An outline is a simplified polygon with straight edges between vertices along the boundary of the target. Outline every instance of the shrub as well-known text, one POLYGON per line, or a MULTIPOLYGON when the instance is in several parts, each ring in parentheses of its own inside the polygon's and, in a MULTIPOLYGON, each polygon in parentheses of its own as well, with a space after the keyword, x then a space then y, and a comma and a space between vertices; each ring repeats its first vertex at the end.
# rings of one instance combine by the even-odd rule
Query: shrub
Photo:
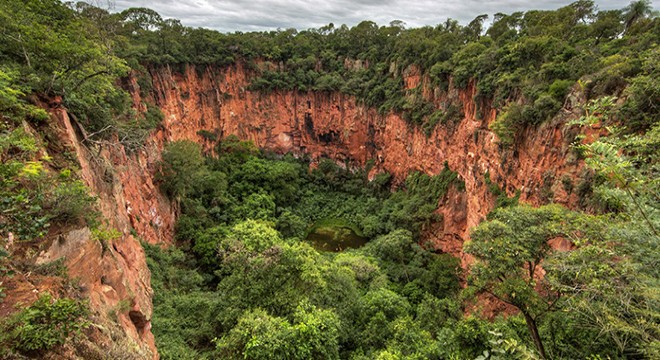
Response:
MULTIPOLYGON (((120 238, 123 235, 120 231, 114 228, 110 227, 106 224, 102 225, 104 226, 100 226, 92 230, 92 238, 96 240, 101 244, 103 253, 104 253, 109 249, 109 245, 110 241, 120 238)), ((132 232, 135 232, 135 229, 131 229, 132 232)))
POLYGON ((523 115, 523 106, 514 103, 509 105, 500 113, 495 121, 490 125, 490 129, 498 136, 499 142, 504 148, 513 145, 515 135, 518 128, 518 124, 522 121, 523 115))
POLYGON ((52 276, 66 278, 68 275, 68 269, 65 263, 64 264, 65 258, 63 257, 56 260, 46 263, 39 265, 34 266, 32 272, 39 275, 46 276, 52 276))
POLYGON ((550 95, 546 94, 542 94, 534 103, 532 112, 533 116, 526 118, 530 123, 536 125, 541 123, 549 119, 555 115, 562 105, 557 99, 550 95))
POLYGON ((0 174, 4 177, 0 183, 0 210, 3 214, 5 220, 0 223, 0 231, 12 232, 18 235, 20 239, 27 240, 43 237, 46 233, 51 221, 67 222, 83 220, 92 225, 96 218, 95 203, 96 198, 90 195, 86 186, 80 180, 70 180, 70 171, 64 170, 58 177, 46 171, 41 161, 32 161, 24 162, 11 160, 0 166, 0 174))
POLYGON ((55 189, 49 202, 49 206, 53 219, 63 221, 70 221, 83 217, 90 222, 95 215, 94 206, 96 197, 90 195, 86 186, 81 181, 77 180, 76 181, 60 183, 55 189))
POLYGON ((513 197, 508 197, 507 193, 495 183, 491 179, 488 171, 484 176, 485 183, 488 187, 489 192, 496 197, 496 202, 495 206, 493 210, 499 208, 517 206, 519 201, 520 193, 519 189, 513 197))
POLYGON ((570 80, 555 80, 550 86, 548 92, 555 100, 559 101, 563 101, 571 87, 575 82, 570 80))
POLYGON ((88 326, 88 322, 84 320, 88 313, 86 306, 82 303, 66 298, 54 300, 49 294, 45 294, 30 306, 9 318, 2 326, 3 333, 0 337, 2 344, 9 347, 13 350, 23 353, 40 353, 48 350, 58 345, 64 344, 71 334, 79 333, 83 329, 88 326))

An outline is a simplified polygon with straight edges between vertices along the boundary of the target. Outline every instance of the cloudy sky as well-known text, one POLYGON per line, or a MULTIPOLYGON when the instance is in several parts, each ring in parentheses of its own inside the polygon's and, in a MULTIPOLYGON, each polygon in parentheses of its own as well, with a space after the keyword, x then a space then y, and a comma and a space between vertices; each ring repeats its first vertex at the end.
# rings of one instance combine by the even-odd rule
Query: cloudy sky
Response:
MULTIPOLYGON (((165 18, 178 18, 186 26, 212 28, 223 32, 284 29, 289 28, 303 29, 316 28, 332 22, 336 25, 345 24, 352 26, 363 20, 371 20, 383 26, 393 20, 403 20, 407 27, 414 27, 439 24, 449 17, 458 20, 464 25, 479 14, 507 13, 532 9, 553 9, 570 4, 569 0, 396 0, 216 0, 111 0, 115 12, 131 7, 148 7, 154 9, 165 18)), ((595 0, 600 10, 624 8, 629 0, 595 0)))

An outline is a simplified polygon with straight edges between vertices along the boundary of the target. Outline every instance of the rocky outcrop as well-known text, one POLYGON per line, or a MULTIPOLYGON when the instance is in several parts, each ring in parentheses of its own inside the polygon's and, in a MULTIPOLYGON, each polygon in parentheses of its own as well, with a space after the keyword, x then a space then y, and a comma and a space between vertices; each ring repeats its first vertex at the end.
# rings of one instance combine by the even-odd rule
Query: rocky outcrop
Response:
POLYGON ((107 233, 101 237, 79 221, 59 222, 50 227, 47 235, 38 241, 21 240, 14 242, 11 232, 5 245, 16 261, 11 265, 19 269, 14 277, 0 278, 0 284, 6 291, 6 297, 0 301, 0 318, 34 302, 42 294, 88 299, 92 326, 85 328, 86 336, 50 351, 47 358, 68 359, 84 358, 133 359, 152 359, 158 356, 150 326, 152 310, 150 274, 140 240, 156 243, 172 241, 175 214, 167 198, 162 196, 153 182, 154 164, 160 157, 160 146, 152 138, 142 152, 128 156, 122 146, 111 141, 100 144, 84 140, 84 131, 60 104, 60 99, 55 98, 49 104, 39 103, 50 112, 50 121, 46 124, 24 124, 24 128, 33 135, 40 148, 37 160, 42 160, 46 171, 55 173, 63 169, 78 169, 77 174, 97 198, 96 204, 101 216, 92 216, 102 224, 97 228, 107 233), (65 276, 56 269, 66 265, 65 276))
POLYGON ((95 239, 88 228, 74 229, 52 243, 49 249, 40 254, 37 263, 44 263, 64 258, 68 269, 68 277, 77 279, 84 295, 89 298, 90 307, 96 314, 95 323, 104 325, 98 338, 112 337, 107 343, 113 346, 120 341, 124 342, 114 355, 120 356, 125 351, 132 354, 132 358, 158 358, 149 320, 152 313, 150 274, 140 240, 153 243, 171 241, 175 216, 167 199, 160 194, 153 182, 153 164, 159 159, 160 153, 146 149, 159 149, 152 142, 143 152, 133 156, 127 156, 125 149, 117 145, 91 146, 83 140, 82 130, 62 107, 55 106, 50 109, 52 123, 51 127, 57 132, 59 145, 76 156, 80 167, 80 176, 98 198, 97 204, 101 213, 102 228, 119 231, 114 239, 95 239), (119 323, 121 330, 110 333, 108 328, 119 323))

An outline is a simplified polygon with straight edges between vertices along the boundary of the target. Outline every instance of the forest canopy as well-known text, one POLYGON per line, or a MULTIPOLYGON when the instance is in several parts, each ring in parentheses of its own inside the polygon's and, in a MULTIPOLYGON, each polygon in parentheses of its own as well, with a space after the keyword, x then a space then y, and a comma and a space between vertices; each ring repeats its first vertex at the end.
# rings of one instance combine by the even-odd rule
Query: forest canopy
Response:
MULTIPOLYGON (((251 91, 339 91, 353 96, 384 113, 399 112, 413 125, 422 127, 429 135, 438 123, 449 124, 461 119, 463 110, 456 98, 440 103, 434 96, 422 95, 422 88, 404 89, 402 76, 412 65, 428 76, 438 91, 447 91, 449 84, 461 89, 473 81, 477 88, 475 99, 478 105, 489 103, 499 111, 498 121, 493 127, 503 144, 510 145, 516 133, 525 127, 537 125, 555 115, 578 80, 590 99, 606 95, 622 97, 625 101, 618 114, 620 119, 626 119, 629 131, 647 131, 658 116, 657 106, 652 105, 660 93, 656 83, 647 80, 656 73, 658 21, 648 0, 635 1, 623 9, 600 11, 592 0, 581 0, 556 10, 518 12, 511 14, 496 13, 486 28, 487 14, 478 16, 465 26, 450 18, 435 26, 408 29, 399 21, 384 26, 366 20, 352 27, 330 24, 317 29, 224 33, 202 28, 188 28, 175 19, 165 19, 149 8, 131 8, 116 14, 82 2, 65 4, 55 0, 23 0, 5 2, 0 6, 2 78, 8 93, 62 95, 66 105, 95 135, 104 134, 109 127, 121 131, 126 142, 136 141, 130 134, 141 129, 153 129, 160 120, 155 105, 146 114, 130 114, 126 92, 112 85, 117 76, 126 76, 130 68, 142 74, 141 88, 148 93, 151 82, 148 69, 162 65, 227 66, 241 62, 254 70, 251 91)), ((25 100, 8 97, 1 106, 11 113, 25 111, 25 100)))

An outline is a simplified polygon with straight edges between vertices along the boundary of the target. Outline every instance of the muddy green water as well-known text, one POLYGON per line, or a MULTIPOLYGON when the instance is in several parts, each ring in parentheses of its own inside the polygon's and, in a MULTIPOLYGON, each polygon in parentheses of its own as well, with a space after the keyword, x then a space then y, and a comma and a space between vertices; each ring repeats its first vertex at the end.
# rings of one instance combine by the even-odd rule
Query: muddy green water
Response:
POLYGON ((306 240, 310 242, 314 248, 319 251, 340 252, 348 248, 359 248, 367 243, 367 239, 363 237, 358 236, 354 231, 347 227, 319 227, 308 234, 306 240))

